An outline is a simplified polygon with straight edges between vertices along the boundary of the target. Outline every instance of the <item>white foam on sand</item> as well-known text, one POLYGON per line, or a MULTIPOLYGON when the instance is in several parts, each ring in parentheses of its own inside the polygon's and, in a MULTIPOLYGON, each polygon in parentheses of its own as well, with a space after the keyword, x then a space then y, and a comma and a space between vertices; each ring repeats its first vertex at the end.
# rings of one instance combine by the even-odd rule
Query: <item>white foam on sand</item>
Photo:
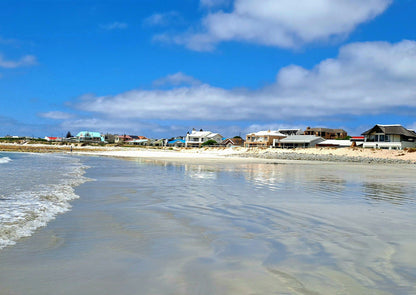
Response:
POLYGON ((71 209, 70 201, 80 197, 74 193, 74 187, 86 181, 88 178, 83 177, 84 171, 83 167, 79 167, 71 174, 71 178, 65 180, 60 184, 43 186, 41 190, 20 192, 13 196, 6 198, 0 196, 0 249, 15 244, 18 239, 25 237, 31 236, 35 230, 46 225, 50 221, 54 219, 56 215, 67 211, 71 209))
POLYGON ((12 161, 9 157, 1 157, 0 160, 0 164, 3 164, 8 163, 12 161))

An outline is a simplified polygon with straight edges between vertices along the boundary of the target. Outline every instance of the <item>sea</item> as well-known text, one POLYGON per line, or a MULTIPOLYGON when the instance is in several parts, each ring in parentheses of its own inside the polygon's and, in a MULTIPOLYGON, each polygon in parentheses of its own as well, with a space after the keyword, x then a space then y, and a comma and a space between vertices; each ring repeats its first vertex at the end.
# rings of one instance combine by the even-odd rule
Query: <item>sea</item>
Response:
POLYGON ((78 197, 74 192, 74 187, 82 183, 87 179, 83 177, 84 171, 84 167, 80 160, 56 154, 0 153, 0 250, 6 246, 13 245, 20 238, 29 236, 38 228, 44 226, 58 214, 63 213, 69 210, 71 206, 70 201, 78 197))
POLYGON ((0 239, 3 248, 0 252, 0 294, 304 294, 364 294, 381 295, 394 294, 407 295, 416 294, 416 167, 412 165, 394 165, 290 161, 273 163, 261 162, 129 159, 51 154, 0 153, 0 239))

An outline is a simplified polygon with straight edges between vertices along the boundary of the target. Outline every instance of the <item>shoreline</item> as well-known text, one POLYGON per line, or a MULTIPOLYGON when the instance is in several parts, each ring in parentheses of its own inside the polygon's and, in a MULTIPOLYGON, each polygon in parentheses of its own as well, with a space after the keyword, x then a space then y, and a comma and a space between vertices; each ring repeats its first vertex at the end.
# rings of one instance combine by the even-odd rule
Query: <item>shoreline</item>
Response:
MULTIPOLYGON (((249 148, 238 147, 230 148, 225 147, 221 148, 154 148, 132 147, 94 146, 72 146, 72 153, 78 155, 103 156, 123 158, 137 158, 158 159, 181 160, 214 160, 237 161, 268 161, 272 160, 297 161, 341 162, 385 164, 416 164, 416 152, 411 152, 404 150, 380 150, 357 148, 299 148, 295 149, 249 148)), ((71 146, 65 145, 25 144, 8 144, 0 143, 0 151, 7 152, 52 153, 71 153, 71 146)))

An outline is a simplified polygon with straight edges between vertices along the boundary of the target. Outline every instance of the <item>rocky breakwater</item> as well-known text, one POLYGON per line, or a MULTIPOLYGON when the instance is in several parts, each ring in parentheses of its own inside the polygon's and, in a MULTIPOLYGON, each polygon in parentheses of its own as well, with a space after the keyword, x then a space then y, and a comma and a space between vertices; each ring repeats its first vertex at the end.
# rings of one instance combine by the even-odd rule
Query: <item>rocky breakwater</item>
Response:
POLYGON ((234 156, 249 158, 273 159, 280 160, 290 160, 313 161, 340 162, 366 163, 371 164, 416 164, 416 162, 411 160, 407 160, 394 158, 380 158, 376 156, 363 156, 337 155, 329 153, 306 153, 296 152, 296 150, 292 150, 283 152, 276 152, 272 150, 271 151, 257 152, 248 151, 234 156))

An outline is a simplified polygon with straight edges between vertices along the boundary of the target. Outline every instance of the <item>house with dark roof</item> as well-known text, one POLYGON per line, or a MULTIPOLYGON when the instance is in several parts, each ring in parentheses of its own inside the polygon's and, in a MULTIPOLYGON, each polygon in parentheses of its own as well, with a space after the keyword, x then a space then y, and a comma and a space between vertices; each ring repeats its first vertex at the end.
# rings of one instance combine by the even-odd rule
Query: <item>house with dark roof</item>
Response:
POLYGON ((245 142, 242 138, 238 137, 233 137, 235 138, 229 138, 222 141, 221 145, 228 147, 243 147, 245 142))
POLYGON ((396 149, 412 148, 416 148, 416 134, 413 130, 409 130, 405 128, 399 124, 395 125, 383 125, 378 124, 361 134, 365 137, 363 145, 364 148, 396 149))
POLYGON ((325 139, 342 139, 347 137, 348 135, 346 131, 342 129, 321 128, 316 128, 306 127, 308 128, 304 131, 304 135, 313 135, 324 138, 325 139))

